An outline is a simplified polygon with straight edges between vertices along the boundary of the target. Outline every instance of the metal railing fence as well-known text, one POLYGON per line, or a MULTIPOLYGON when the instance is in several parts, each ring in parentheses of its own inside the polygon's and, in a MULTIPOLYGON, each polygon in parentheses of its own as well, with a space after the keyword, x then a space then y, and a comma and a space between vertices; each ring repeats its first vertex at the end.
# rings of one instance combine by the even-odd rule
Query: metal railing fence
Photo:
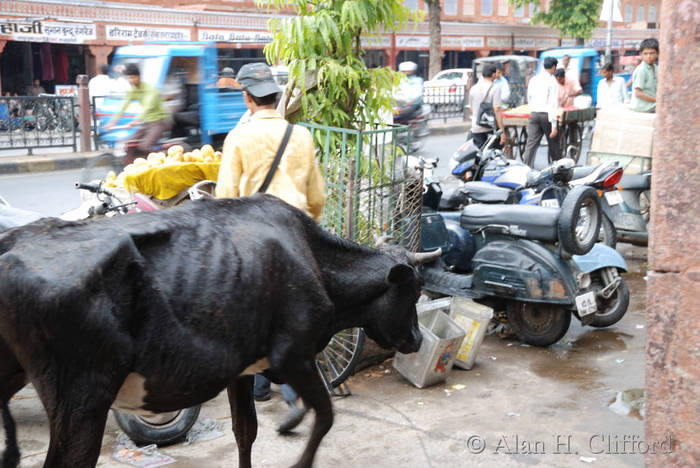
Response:
POLYGON ((72 147, 73 151, 77 151, 77 115, 75 111, 73 97, 43 95, 36 97, 17 96, 13 97, 0 97, 0 150, 11 149, 27 149, 29 155, 33 154, 33 150, 39 148, 66 147, 72 147))

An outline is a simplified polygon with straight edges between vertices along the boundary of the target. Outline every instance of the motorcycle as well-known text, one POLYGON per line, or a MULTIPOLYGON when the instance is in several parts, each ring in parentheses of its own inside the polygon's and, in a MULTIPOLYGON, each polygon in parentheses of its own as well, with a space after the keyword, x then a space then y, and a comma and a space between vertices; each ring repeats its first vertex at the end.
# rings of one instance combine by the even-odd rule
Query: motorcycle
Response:
POLYGON ((405 147, 410 154, 420 150, 423 144, 422 139, 429 135, 428 121, 428 117, 431 111, 431 106, 427 104, 422 103, 422 86, 419 90, 417 86, 400 86, 394 95, 393 116, 393 124, 407 125, 410 129, 409 133, 402 132, 398 137, 399 143, 405 147))
POLYGON ((619 181, 616 191, 605 192, 600 201, 604 213, 612 222, 619 238, 628 242, 646 245, 648 240, 648 225, 650 217, 650 211, 651 197, 650 193, 651 185, 651 171, 646 171, 639 174, 623 174, 619 181))
POLYGON ((520 340, 530 345, 547 346, 559 341, 568 330, 572 314, 584 325, 607 327, 619 321, 625 314, 629 303, 629 290, 620 273, 628 270, 624 259, 614 250, 604 245, 595 243, 600 225, 600 213, 595 189, 583 185, 571 188, 559 208, 513 204, 509 205, 470 204, 459 210, 439 210, 442 193, 439 182, 429 177, 424 180, 424 208, 421 218, 421 251, 432 251, 440 247, 444 253, 438 260, 424 267, 425 290, 429 296, 450 295, 462 296, 483 302, 499 311, 505 310, 506 320, 520 340))
MULTIPOLYGON (((593 166, 575 167, 572 159, 564 158, 539 171, 534 170, 519 161, 506 159, 502 151, 489 149, 500 134, 500 130, 489 138, 482 149, 476 147, 470 139, 454 153, 449 161, 453 176, 467 181, 448 194, 443 207, 455 209, 457 205, 471 202, 486 203, 515 203, 559 208, 570 187, 585 184, 595 189, 601 202, 603 197, 610 198, 622 176, 622 170, 616 163, 606 162, 593 166)), ((600 239, 607 245, 614 248, 617 241, 617 233, 612 221, 611 211, 604 209, 601 221, 600 239)))

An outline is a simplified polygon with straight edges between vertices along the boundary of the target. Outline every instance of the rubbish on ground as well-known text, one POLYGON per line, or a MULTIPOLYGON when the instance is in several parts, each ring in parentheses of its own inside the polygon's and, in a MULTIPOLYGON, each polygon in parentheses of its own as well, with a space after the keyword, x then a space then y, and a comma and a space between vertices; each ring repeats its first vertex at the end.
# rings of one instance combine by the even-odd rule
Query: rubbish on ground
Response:
POLYGON ((223 436, 224 434, 222 430, 223 426, 223 422, 210 418, 206 418, 197 421, 190 430, 187 435, 185 440, 184 445, 188 445, 197 441, 206 441, 215 439, 223 436))
POLYGON ((158 451, 157 445, 153 444, 142 447, 137 447, 135 443, 124 433, 119 431, 117 437, 116 443, 112 458, 118 462, 133 466, 148 468, 153 468, 177 462, 174 458, 163 454, 158 451))
POLYGON ((411 354, 405 354, 398 352, 394 355, 393 365, 404 377, 417 387, 422 388, 445 381, 452 369, 456 356, 466 332, 441 309, 437 308, 432 310, 428 309, 418 314, 418 319, 420 330, 423 336, 423 341, 419 351, 411 354))
POLYGON ((619 392, 618 393, 608 406, 610 410, 617 414, 625 416, 630 415, 642 420, 645 416, 645 390, 642 388, 637 388, 619 392))
POLYGON ((516 412, 511 412, 507 413, 507 416, 512 417, 517 417, 521 416, 521 414, 516 412))
POLYGON ((416 403, 418 404, 416 405, 423 406, 424 404, 424 402, 420 401, 416 403))
POLYGON ((497 357, 492 355, 488 357, 490 358, 488 359, 495 360, 493 361, 497 360, 497 357))
POLYGON ((466 385, 460 384, 455 384, 454 386, 453 384, 451 388, 455 390, 462 390, 466 388, 466 385))
POLYGON ((592 463, 597 460, 596 459, 595 457, 585 457, 581 456, 580 459, 582 461, 586 463, 592 463))
POLYGON ((637 324, 636 327, 638 329, 643 329, 646 327, 642 324, 637 324))
POLYGON ((513 346, 514 343, 510 342, 512 343, 509 343, 505 346, 509 347, 513 346))
POLYGON ((455 359, 454 365, 463 369, 470 370, 473 366, 479 349, 493 317, 493 309, 468 299, 454 296, 451 300, 449 308, 449 314, 456 324, 465 329, 465 337, 458 350, 455 359))
POLYGON ((530 345, 525 343, 521 343, 520 346, 523 347, 531 347, 530 345))
POLYGON ((622 359, 616 359, 615 362, 619 364, 623 363, 626 360, 622 359))

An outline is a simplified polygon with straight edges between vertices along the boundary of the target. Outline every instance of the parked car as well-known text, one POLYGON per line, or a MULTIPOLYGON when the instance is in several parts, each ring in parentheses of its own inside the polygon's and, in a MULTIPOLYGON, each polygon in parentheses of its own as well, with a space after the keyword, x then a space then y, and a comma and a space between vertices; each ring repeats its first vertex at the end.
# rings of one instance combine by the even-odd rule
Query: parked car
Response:
POLYGON ((452 104, 454 101, 463 99, 467 88, 472 82, 472 69, 460 68, 462 69, 451 69, 443 70, 436 75, 433 79, 424 83, 424 94, 423 99, 424 103, 436 106, 444 104, 452 104))
POLYGON ((529 56, 513 55, 502 55, 500 56, 495 56, 480 58, 473 61, 472 70, 475 84, 482 76, 482 72, 483 66, 487 63, 500 63, 504 65, 504 76, 508 82, 511 91, 509 99, 503 104, 507 107, 517 107, 527 102, 527 87, 530 77, 534 75, 537 64, 537 59, 529 56))

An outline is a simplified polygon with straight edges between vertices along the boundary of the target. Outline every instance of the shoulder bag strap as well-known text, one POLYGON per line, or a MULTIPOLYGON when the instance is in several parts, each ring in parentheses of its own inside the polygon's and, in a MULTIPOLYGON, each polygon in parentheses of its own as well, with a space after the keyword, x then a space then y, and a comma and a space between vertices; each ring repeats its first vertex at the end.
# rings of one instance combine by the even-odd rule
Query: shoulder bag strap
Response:
POLYGON ((274 160, 262 185, 259 190, 259 193, 265 193, 269 186, 279 165, 282 156, 285 150, 294 127, 292 124, 288 123, 285 133, 278 149, 274 160))

